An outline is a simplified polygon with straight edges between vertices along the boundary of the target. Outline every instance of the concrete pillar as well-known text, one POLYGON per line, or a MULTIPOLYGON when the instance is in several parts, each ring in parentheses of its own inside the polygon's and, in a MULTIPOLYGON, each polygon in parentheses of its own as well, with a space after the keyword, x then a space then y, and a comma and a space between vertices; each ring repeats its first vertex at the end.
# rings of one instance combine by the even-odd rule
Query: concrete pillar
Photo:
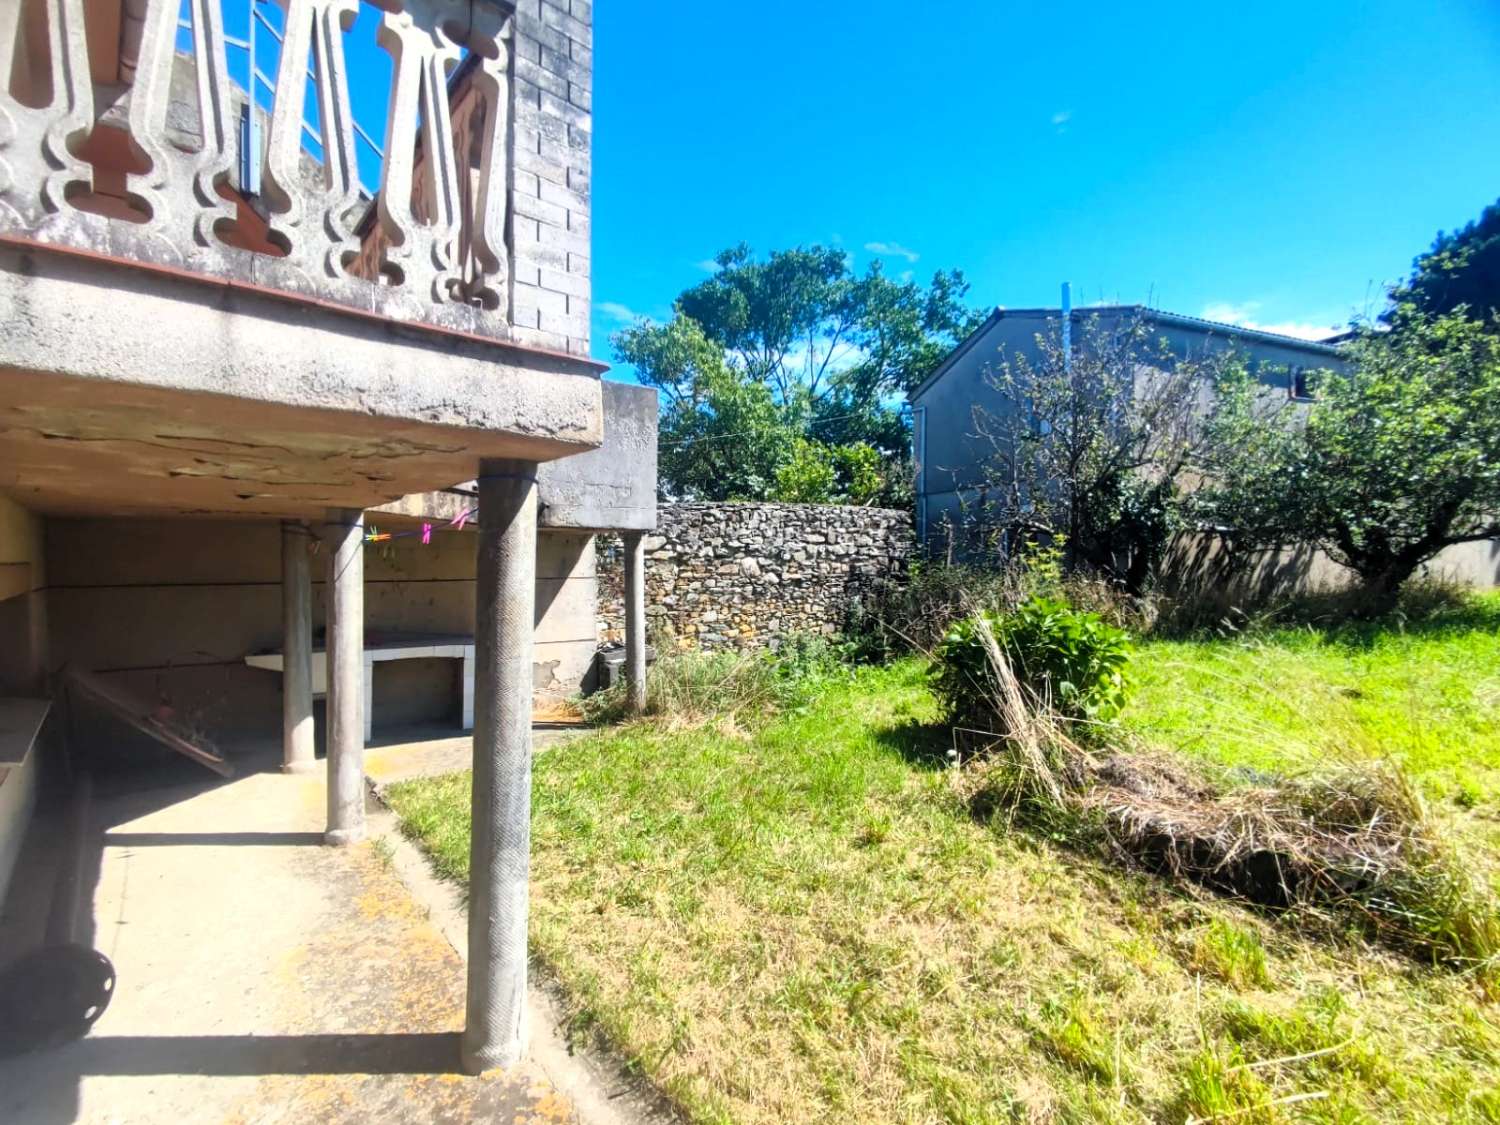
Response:
POLYGON ((475 690, 466 1024, 461 1047, 463 1069, 471 1073, 518 1062, 524 1052, 526 1037, 527 944, 531 767, 531 712, 536 550, 536 464, 520 461, 482 461, 478 478, 479 537, 476 577, 475 690))
POLYGON ((283 665, 283 772, 308 774, 316 768, 314 734, 312 675, 312 600, 308 529, 300 523, 285 520, 282 525, 283 665))
POLYGON ((627 532, 622 535, 624 550, 624 584, 627 703, 629 711, 639 714, 644 710, 646 699, 645 559, 642 532, 627 532))
POLYGON ((365 696, 363 646, 364 636, 363 513, 355 509, 328 509, 326 539, 329 566, 326 615, 328 747, 327 760, 327 826, 325 843, 345 846, 365 838, 363 758, 365 696))

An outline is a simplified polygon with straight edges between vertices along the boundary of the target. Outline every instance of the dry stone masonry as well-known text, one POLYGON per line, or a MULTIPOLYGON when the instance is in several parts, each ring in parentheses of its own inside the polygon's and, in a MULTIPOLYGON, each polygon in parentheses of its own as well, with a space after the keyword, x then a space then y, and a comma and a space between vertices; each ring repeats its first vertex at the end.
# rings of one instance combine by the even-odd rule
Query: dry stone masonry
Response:
MULTIPOLYGON (((732 503, 663 505, 659 510, 658 533, 645 538, 648 628, 658 645, 669 636, 681 648, 760 647, 797 633, 834 633, 843 625, 849 605, 879 579, 903 574, 912 550, 911 516, 905 511, 839 506, 732 503)), ((605 544, 599 559, 601 638, 617 642, 623 635, 621 558, 617 541, 605 544)))

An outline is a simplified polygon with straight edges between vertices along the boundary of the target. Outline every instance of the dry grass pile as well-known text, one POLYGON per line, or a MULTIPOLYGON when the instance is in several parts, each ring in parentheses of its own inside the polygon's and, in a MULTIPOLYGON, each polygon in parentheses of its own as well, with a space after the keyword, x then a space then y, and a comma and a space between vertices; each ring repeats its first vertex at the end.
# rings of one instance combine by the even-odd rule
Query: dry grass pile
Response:
POLYGON ((959 781, 978 817, 1020 819, 1059 842, 1101 848, 1117 860, 1177 880, 1188 881, 1337 933, 1351 931, 1421 958, 1472 973, 1489 990, 1500 984, 1500 917, 1482 882, 1445 838, 1409 778, 1393 764, 1370 764, 1299 777, 1271 777, 1233 786, 1214 783, 1180 759, 1146 749, 1095 751, 1070 738, 1068 725, 1022 685, 1005 653, 986 626, 981 630, 989 663, 985 699, 1000 735, 976 731, 955 731, 955 747, 981 745, 985 751, 959 781))

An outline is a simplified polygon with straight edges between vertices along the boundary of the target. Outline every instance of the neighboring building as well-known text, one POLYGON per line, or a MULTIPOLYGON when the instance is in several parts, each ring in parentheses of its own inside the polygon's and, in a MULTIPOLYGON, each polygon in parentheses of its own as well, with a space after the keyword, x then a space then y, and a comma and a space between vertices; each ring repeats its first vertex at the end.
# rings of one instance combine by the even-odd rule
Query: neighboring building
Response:
POLYGON ((374 724, 474 713, 476 785, 471 895, 477 919, 464 1064, 476 1069, 515 1059, 524 991, 525 858, 500 849, 525 835, 531 709, 577 690, 597 644, 592 532, 625 531, 639 592, 640 537, 655 524, 655 392, 605 383, 589 354, 592 7, 583 0, 404 0, 399 4, 291 0, 258 37, 282 40, 271 109, 249 120, 227 58, 248 46, 217 0, 0 1, 0 410, 0 897, 50 757, 65 790, 90 763, 132 761, 147 731, 216 745, 232 770, 237 752, 280 737, 289 771, 313 768, 313 694, 327 690, 328 843, 351 843, 364 833, 362 754, 370 702, 374 724), (344 53, 355 8, 368 7, 392 64, 382 153, 352 117, 344 53), (378 155, 379 183, 360 184, 360 144, 378 155), (134 731, 102 699, 128 700, 134 731))
MULTIPOLYGON (((967 514, 981 504, 993 450, 976 425, 976 410, 998 416, 1008 408, 990 379, 1004 361, 1019 356, 1034 360, 1039 354, 1038 338, 1059 340, 1064 312, 1059 308, 997 309, 909 396, 913 417, 917 536, 930 551, 950 543, 952 535, 966 526, 967 514)), ((1104 306, 1070 310, 1070 339, 1074 348, 1087 346, 1089 331, 1109 331, 1116 325, 1144 321, 1153 340, 1163 341, 1170 354, 1181 357, 1235 349, 1270 394, 1306 400, 1308 375, 1320 369, 1341 369, 1346 362, 1335 342, 1305 340, 1138 306, 1104 306)), ((1500 551, 1492 543, 1475 543, 1446 551, 1433 566, 1461 580, 1489 586, 1500 580, 1500 551)), ((1316 583, 1342 578, 1343 570, 1319 557, 1303 565, 1297 579, 1316 583)))

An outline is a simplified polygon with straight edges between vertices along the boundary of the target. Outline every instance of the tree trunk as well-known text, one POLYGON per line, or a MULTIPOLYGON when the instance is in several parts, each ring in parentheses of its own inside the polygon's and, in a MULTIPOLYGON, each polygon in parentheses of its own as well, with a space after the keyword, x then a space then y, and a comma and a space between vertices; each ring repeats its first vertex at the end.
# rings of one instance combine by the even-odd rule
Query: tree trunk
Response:
POLYGON ((1356 615, 1367 619, 1381 616, 1391 611, 1396 605, 1401 588, 1421 564, 1421 560, 1413 561, 1399 558, 1386 560, 1381 565, 1360 569, 1361 589, 1365 596, 1356 610, 1356 615))

